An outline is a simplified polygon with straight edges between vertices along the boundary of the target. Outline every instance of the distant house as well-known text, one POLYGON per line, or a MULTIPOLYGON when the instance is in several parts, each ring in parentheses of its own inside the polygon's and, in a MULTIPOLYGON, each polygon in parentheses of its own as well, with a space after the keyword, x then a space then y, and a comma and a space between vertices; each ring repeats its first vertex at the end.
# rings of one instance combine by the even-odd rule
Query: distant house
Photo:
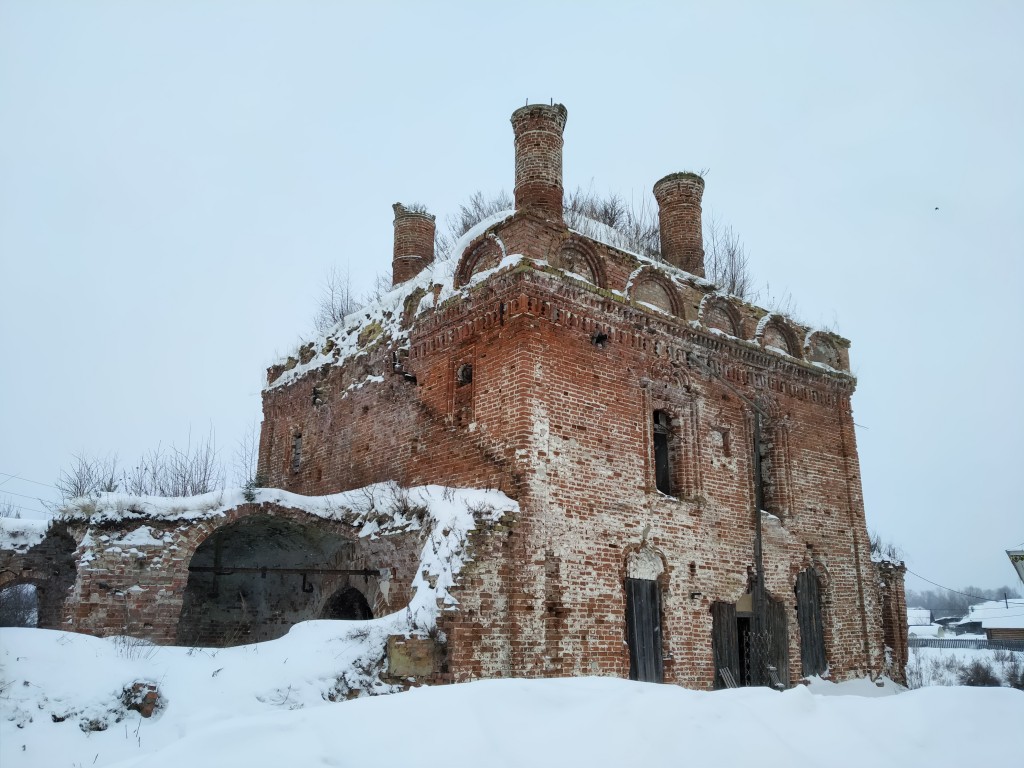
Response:
POLYGON ((967 633, 984 633, 989 641, 1024 641, 1024 599, 988 601, 971 606, 967 614, 955 626, 958 634, 967 633))
POLYGON ((933 614, 930 609, 920 608, 908 608, 907 613, 908 635, 912 637, 938 637, 942 628, 937 625, 933 622, 933 614))
POLYGON ((919 608, 907 608, 908 627, 927 626, 933 624, 933 615, 931 609, 919 608))

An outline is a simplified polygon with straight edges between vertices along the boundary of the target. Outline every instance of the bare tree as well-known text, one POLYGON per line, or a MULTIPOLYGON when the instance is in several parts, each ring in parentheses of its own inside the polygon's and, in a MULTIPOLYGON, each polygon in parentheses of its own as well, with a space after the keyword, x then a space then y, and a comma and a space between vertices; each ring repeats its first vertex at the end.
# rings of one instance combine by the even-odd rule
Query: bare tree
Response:
POLYGON ((234 456, 234 482, 241 487, 255 480, 257 475, 257 465, 259 449, 259 423, 254 419, 246 431, 237 443, 234 456))
POLYGON ((237 443, 234 460, 234 479, 237 486, 244 489, 246 501, 255 501, 255 489, 265 486, 266 480, 258 469, 259 439, 259 424, 254 419, 248 430, 237 443))
POLYGON ((478 189, 465 203, 461 204, 457 213, 447 217, 445 232, 439 232, 435 237, 435 257, 441 261, 462 254, 453 254, 454 246, 462 236, 482 220, 499 212, 513 208, 513 202, 508 193, 502 190, 496 194, 488 196, 478 189))
POLYGON ((755 300, 748 260, 744 247, 739 237, 730 225, 724 225, 713 215, 704 230, 705 270, 707 278, 725 292, 745 300, 755 300))
POLYGON ((371 287, 364 296, 364 306, 379 301, 383 295, 389 292, 393 289, 392 278, 391 274, 386 272, 378 272, 375 276, 371 287))
POLYGON ((315 329, 319 332, 325 332, 331 328, 347 315, 359 309, 361 305, 352 290, 350 273, 347 267, 342 271, 333 266, 328 272, 322 286, 314 319, 315 329))
MULTIPOLYGON (((568 227, 586 236, 608 242, 612 245, 657 260, 661 260, 660 224, 657 208, 646 199, 627 201, 617 194, 600 195, 591 188, 579 187, 565 194, 563 205, 564 219, 568 227)), ((742 241, 731 226, 722 224, 712 216, 704 231, 705 268, 708 279, 726 292, 748 301, 758 301, 759 292, 754 291, 748 258, 742 241)), ((459 209, 455 215, 447 217, 444 231, 439 230, 435 237, 435 253, 438 260, 452 259, 455 245, 462 236, 482 220, 496 213, 513 208, 513 200, 504 190, 489 196, 478 189, 459 209)), ((354 311, 359 305, 339 302, 339 298, 350 297, 347 272, 343 277, 333 272, 326 284, 318 316, 317 329, 323 331, 345 315, 330 309, 340 304, 354 311)), ((366 297, 366 304, 376 300, 393 287, 387 275, 378 275, 375 284, 366 297)), ((773 311, 788 315, 794 312, 793 300, 788 294, 773 299, 769 290, 773 311)), ((426 210, 414 204, 409 210, 426 210)))
POLYGON ((185 448, 180 449, 173 445, 166 450, 160 445, 142 457, 137 465, 124 473, 124 488, 129 494, 171 497, 185 497, 199 495, 224 487, 224 471, 218 460, 214 435, 212 429, 205 439, 193 444, 190 436, 185 448))
MULTIPOLYGON (((781 293, 776 293, 772 291, 770 283, 766 285, 764 293, 765 297, 764 306, 772 312, 781 315, 791 318, 795 317, 797 313, 797 307, 794 299, 788 289, 781 293)), ((760 292, 753 295, 749 300, 756 301, 760 299, 760 292)))
POLYGON ((883 540, 880 535, 875 531, 869 531, 869 538, 870 550, 873 557, 893 562, 903 562, 903 553, 901 549, 891 542, 883 540))
POLYGON ((83 453, 74 455, 71 467, 65 470, 61 470, 55 484, 65 502, 77 498, 94 496, 100 493, 115 491, 119 488, 117 455, 111 454, 102 458, 83 453))
POLYGON ((18 584, 0 590, 0 627, 36 627, 38 623, 38 599, 35 584, 18 584))
POLYGON ((626 202, 623 198, 613 193, 603 197, 590 189, 577 188, 564 196, 563 213, 567 227, 590 237, 608 242, 614 246, 661 261, 660 227, 657 211, 647 200, 626 202))
POLYGON ((0 518, 20 519, 21 515, 13 503, 9 499, 0 500, 0 518))

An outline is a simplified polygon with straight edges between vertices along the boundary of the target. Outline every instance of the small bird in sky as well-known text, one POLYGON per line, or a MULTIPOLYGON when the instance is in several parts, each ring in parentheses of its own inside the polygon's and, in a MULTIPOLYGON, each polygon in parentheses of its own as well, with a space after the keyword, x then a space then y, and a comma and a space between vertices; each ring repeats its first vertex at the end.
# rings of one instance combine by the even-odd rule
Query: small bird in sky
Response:
POLYGON ((938 211, 939 209, 939 208, 937 205, 934 209, 934 210, 938 211))

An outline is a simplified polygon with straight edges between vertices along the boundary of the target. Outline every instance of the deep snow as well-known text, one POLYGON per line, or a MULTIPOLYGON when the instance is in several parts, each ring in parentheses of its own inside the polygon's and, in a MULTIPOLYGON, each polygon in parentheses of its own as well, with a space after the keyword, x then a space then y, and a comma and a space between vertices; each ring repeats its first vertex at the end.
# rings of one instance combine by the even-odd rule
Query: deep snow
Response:
POLYGON ((588 766, 659 765, 862 766, 902 768, 915 765, 1005 764, 1024 747, 1024 693, 1012 689, 939 687, 895 694, 899 687, 860 680, 836 685, 822 680, 781 693, 759 688, 706 692, 606 678, 555 680, 494 680, 330 703, 337 679, 359 667, 360 636, 372 622, 319 622, 300 623, 287 636, 270 642, 228 649, 171 648, 39 629, 0 629, 0 764, 5 768, 60 768, 76 766, 263 768, 322 766, 588 766), (150 720, 124 708, 120 696, 135 680, 156 682, 165 704, 150 720))

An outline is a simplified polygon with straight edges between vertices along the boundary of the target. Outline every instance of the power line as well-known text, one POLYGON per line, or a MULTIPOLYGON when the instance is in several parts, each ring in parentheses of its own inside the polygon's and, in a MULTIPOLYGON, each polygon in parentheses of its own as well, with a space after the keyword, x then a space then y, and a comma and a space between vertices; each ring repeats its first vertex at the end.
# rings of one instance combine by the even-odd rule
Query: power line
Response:
POLYGON ((8 480, 3 481, 1 484, 8 482, 12 479, 15 479, 34 484, 59 490, 57 487, 51 484, 33 480, 15 474, 4 472, 0 472, 0 475, 8 476, 8 480))
MULTIPOLYGON (((950 592, 971 598, 986 601, 1000 600, 1000 598, 985 597, 962 592, 942 585, 928 579, 918 574, 907 568, 907 572, 924 581, 935 586, 950 592)), ((1016 598, 1005 601, 1017 605, 1024 605, 1024 601, 1018 601, 1016 598)))
POLYGON ((33 500, 37 501, 44 505, 47 503, 43 498, 37 497, 21 494, 11 491, 3 491, 3 493, 33 500))
POLYGON ((22 506, 9 501, 5 503, 12 507, 22 510, 35 513, 42 512, 46 513, 46 510, 37 508, 31 508, 22 506))

